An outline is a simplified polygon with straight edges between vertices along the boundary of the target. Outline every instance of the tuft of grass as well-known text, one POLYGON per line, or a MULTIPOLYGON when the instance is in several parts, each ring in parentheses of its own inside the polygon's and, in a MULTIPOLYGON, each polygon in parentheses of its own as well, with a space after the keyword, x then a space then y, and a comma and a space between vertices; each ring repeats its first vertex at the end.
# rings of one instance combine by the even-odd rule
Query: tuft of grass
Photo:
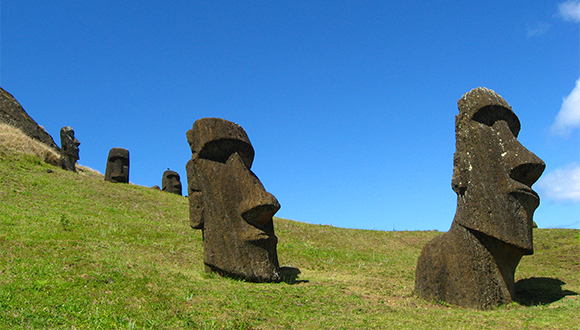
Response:
POLYGON ((58 152, 41 142, 33 139, 26 135, 19 129, 13 126, 4 123, 0 123, 0 145, 4 148, 8 149, 12 151, 16 151, 30 155, 36 156, 41 160, 47 163, 57 166, 60 156, 58 152))
POLYGON ((250 283, 205 273, 202 260, 203 253, 201 232, 188 227, 188 198, 130 184, 112 184, 95 174, 69 172, 45 163, 36 155, 24 154, 9 148, 0 148, 0 329, 385 329, 577 329, 580 309, 580 253, 579 248, 580 230, 535 229, 535 255, 523 258, 516 273, 517 288, 521 300, 490 311, 476 311, 419 299, 413 294, 415 265, 422 246, 440 233, 435 231, 391 232, 347 229, 310 224, 275 218, 275 230, 279 239, 278 252, 281 266, 298 268, 301 272, 295 281, 286 283, 250 283))

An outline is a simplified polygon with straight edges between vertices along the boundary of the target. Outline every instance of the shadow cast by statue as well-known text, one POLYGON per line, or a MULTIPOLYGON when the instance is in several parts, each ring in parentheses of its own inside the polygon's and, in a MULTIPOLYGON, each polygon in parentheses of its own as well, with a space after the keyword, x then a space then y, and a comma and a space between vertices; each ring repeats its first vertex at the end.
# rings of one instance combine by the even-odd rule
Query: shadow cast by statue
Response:
POLYGON ((516 282, 515 286, 516 290, 516 301, 520 304, 526 306, 532 306, 548 304, 555 302, 567 296, 576 295, 579 293, 568 290, 562 290, 562 285, 566 284, 566 283, 558 279, 542 277, 534 277, 526 279, 522 279, 516 282))
POLYGON ((290 267, 281 267, 279 270, 280 277, 282 282, 289 284, 293 284, 304 283, 310 282, 307 280, 298 280, 299 275, 301 272, 298 268, 290 267))

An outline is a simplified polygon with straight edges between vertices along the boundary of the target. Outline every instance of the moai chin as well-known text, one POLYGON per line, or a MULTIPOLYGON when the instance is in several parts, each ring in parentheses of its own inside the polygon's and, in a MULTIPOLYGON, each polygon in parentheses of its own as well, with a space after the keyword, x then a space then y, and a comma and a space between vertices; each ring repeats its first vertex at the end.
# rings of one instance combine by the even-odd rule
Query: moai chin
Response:
POLYGON ((415 292, 424 299, 444 301, 451 304, 480 309, 490 309, 515 299, 514 272, 522 256, 533 254, 533 213, 539 205, 539 195, 531 189, 532 184, 537 181, 545 168, 544 162, 520 144, 517 138, 520 128, 519 120, 508 103, 494 91, 479 87, 465 94, 458 102, 459 113, 456 117, 456 143, 452 188, 458 195, 456 215, 449 231, 433 239, 423 247, 416 269, 415 292))
POLYGON ((61 153, 60 164, 63 169, 76 172, 76 164, 79 158, 79 146, 81 143, 74 137, 74 131, 70 126, 66 126, 61 128, 60 132, 61 146, 61 153))
POLYGON ((174 171, 168 170, 163 173, 162 182, 162 190, 166 192, 173 193, 181 196, 182 194, 182 185, 180 181, 180 177, 178 173, 174 171))
POLYGON ((122 148, 112 148, 109 153, 107 160, 105 176, 104 180, 115 183, 129 183, 129 150, 122 148))
POLYGON ((275 197, 266 191, 254 173, 250 170, 254 155, 254 150, 243 128, 235 123, 219 118, 204 118, 196 121, 187 133, 187 137, 192 153, 192 159, 187 162, 187 172, 190 215, 190 223, 192 227, 203 231, 203 260, 207 271, 230 277, 239 278, 254 282, 280 282, 279 266, 276 248, 277 238, 274 233, 272 216, 281 208, 275 197))

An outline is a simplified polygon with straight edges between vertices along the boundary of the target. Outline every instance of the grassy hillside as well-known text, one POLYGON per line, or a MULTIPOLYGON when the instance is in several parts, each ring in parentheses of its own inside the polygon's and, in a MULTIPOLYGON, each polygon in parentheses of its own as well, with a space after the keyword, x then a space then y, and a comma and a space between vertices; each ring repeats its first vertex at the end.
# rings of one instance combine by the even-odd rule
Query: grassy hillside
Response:
POLYGON ((65 171, 43 162, 36 156, 19 152, 12 148, 0 148, 0 329, 359 329, 382 328, 421 329, 578 329, 580 304, 580 259, 578 230, 540 229, 535 230, 536 255, 523 258, 516 274, 517 287, 522 297, 521 301, 490 311, 475 311, 422 300, 413 295, 415 264, 422 245, 440 232, 389 232, 346 229, 275 219, 275 229, 279 240, 278 251, 281 265, 299 268, 302 272, 295 283, 257 284, 223 278, 203 272, 201 232, 191 229, 187 222, 187 198, 139 186, 107 183, 98 174, 88 171, 74 173, 65 171))

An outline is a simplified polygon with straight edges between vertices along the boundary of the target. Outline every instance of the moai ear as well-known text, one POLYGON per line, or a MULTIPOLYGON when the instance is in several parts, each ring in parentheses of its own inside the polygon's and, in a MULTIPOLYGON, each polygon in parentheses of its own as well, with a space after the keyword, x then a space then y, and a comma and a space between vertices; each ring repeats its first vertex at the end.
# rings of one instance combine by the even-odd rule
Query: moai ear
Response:
POLYGON ((195 157, 196 152, 194 142, 195 140, 194 131, 191 129, 186 132, 186 134, 187 140, 191 150, 195 157))
POLYGON ((192 159, 187 162, 186 167, 188 186, 189 210, 189 214, 190 226, 195 229, 203 229, 204 224, 202 191, 200 187, 196 184, 195 175, 194 159, 192 159))
POLYGON ((203 217, 202 196, 202 191, 190 191, 188 196, 189 200, 189 210, 190 226, 195 229, 203 229, 204 221, 203 217))
POLYGON ((452 189, 456 192, 458 196, 463 196, 467 190, 467 186, 469 179, 469 172, 467 166, 466 161, 462 159, 462 157, 457 155, 457 152, 454 158, 454 165, 452 181, 452 189))

